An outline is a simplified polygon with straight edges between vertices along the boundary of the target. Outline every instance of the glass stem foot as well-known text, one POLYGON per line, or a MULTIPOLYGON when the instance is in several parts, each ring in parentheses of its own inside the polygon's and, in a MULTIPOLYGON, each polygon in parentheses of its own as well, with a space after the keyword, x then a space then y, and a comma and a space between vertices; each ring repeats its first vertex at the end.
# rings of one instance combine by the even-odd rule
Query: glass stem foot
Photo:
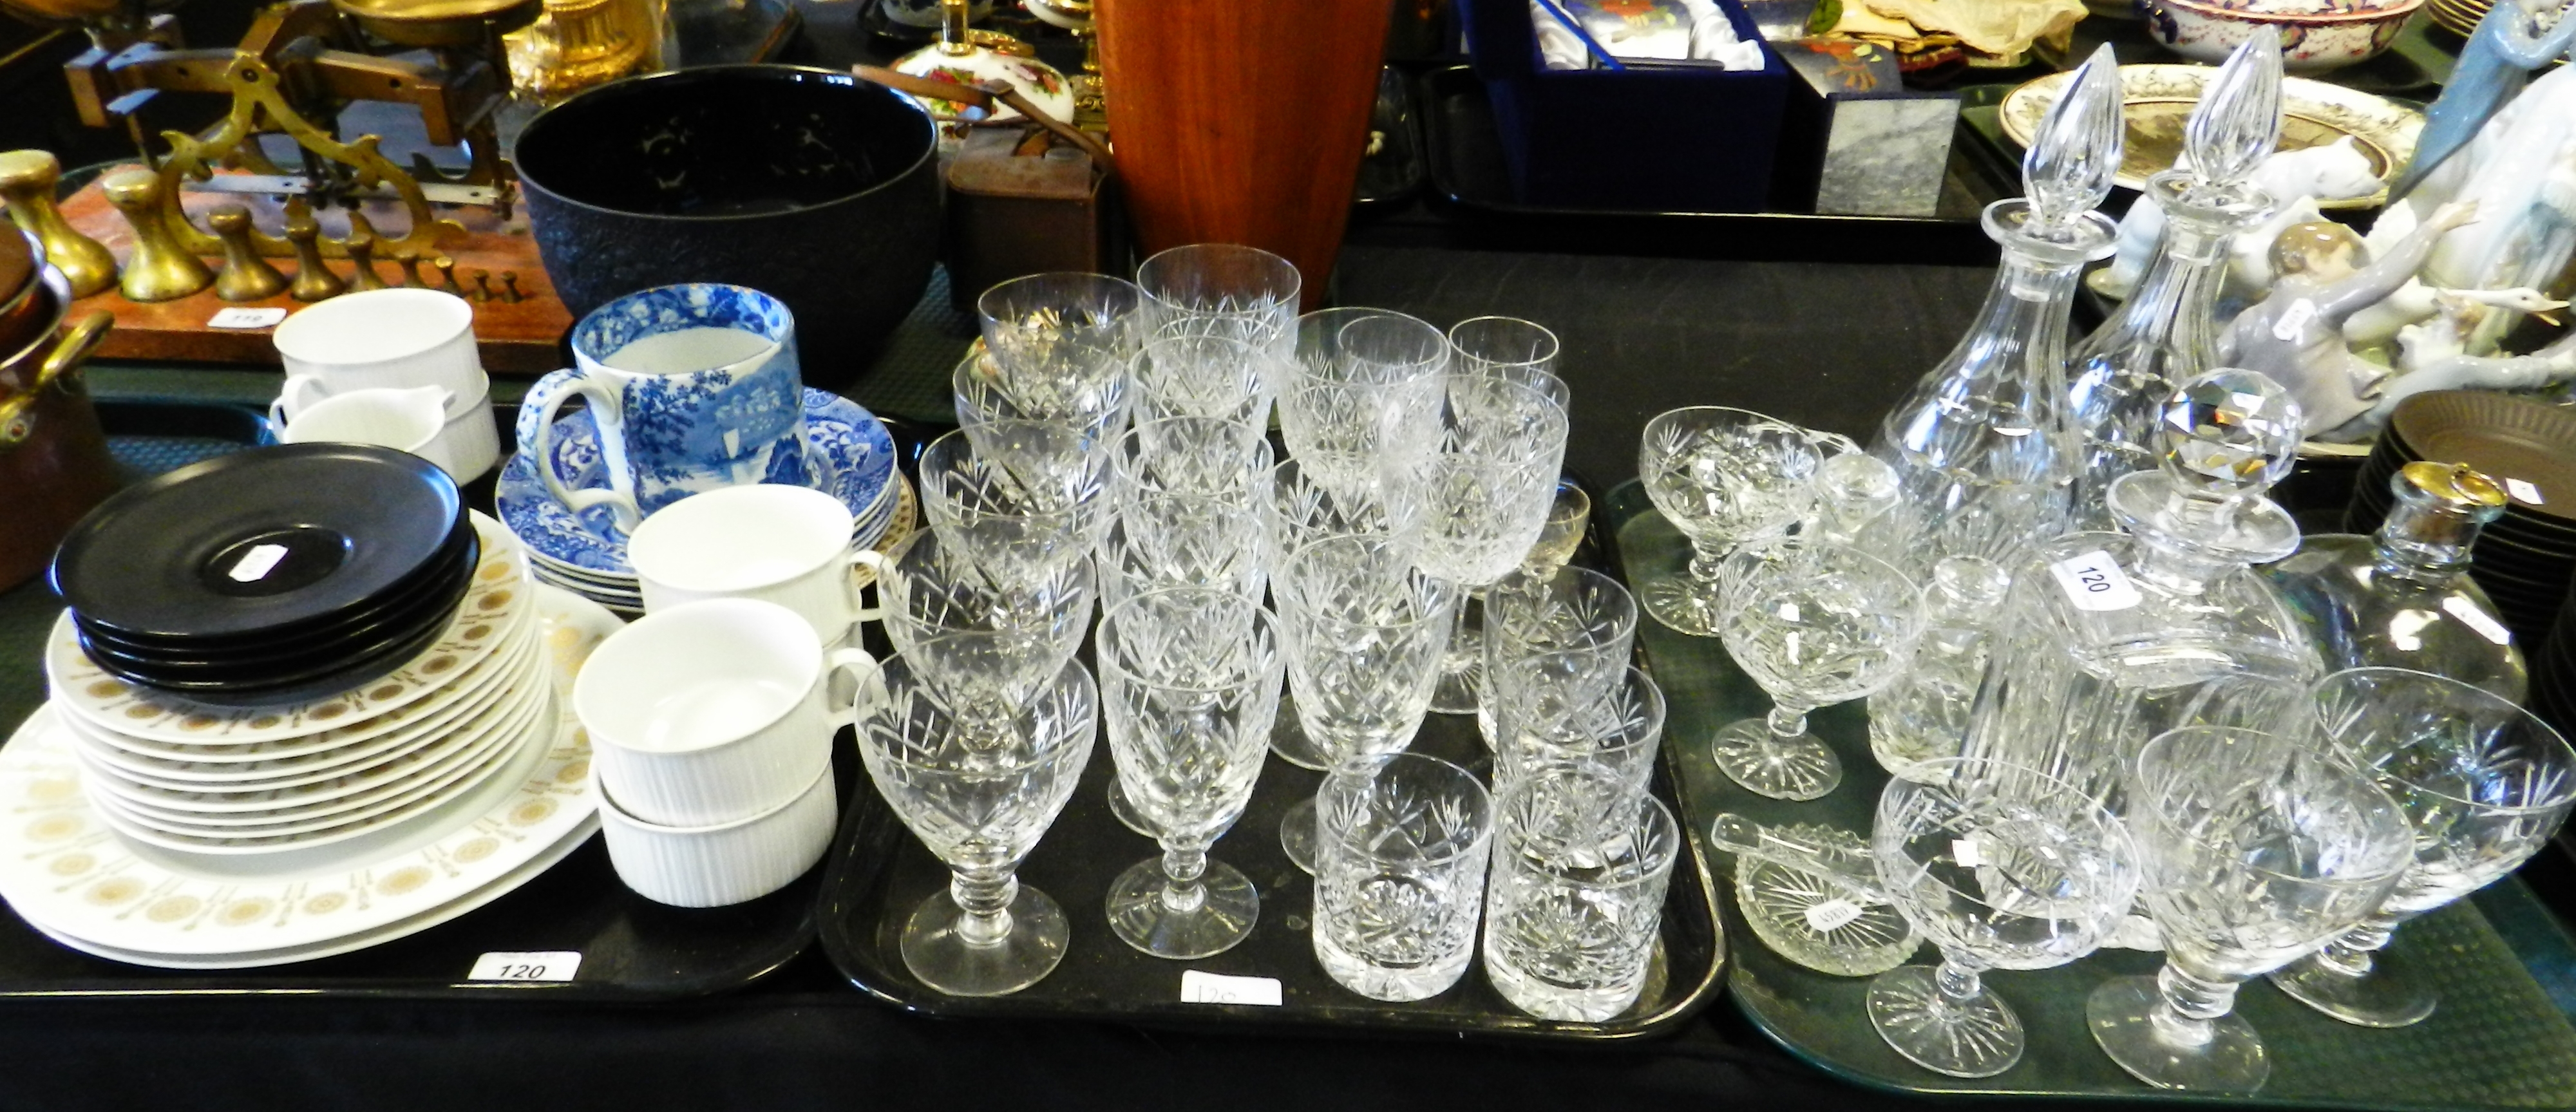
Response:
POLYGON ((950 890, 933 894, 916 908, 904 927, 898 947, 908 970, 928 987, 952 996, 1000 996, 1037 984, 1061 962, 1071 934, 1063 910, 1048 896, 1005 875, 998 883, 976 882, 960 876, 950 890), (991 901, 997 906, 969 911, 963 904, 983 905, 991 901))
POLYGON ((2272 983, 2292 998, 2332 1018, 2358 1026, 2384 1029, 2410 1026, 2432 1016, 2438 1002, 2438 992, 2415 976, 2407 961, 2391 959, 2387 951, 2339 953, 2346 944, 2340 940, 2324 952, 2301 959, 2269 975, 2272 983))
POLYGON ((2158 985, 2162 977, 2115 978, 2097 987, 2087 1000, 2087 1020, 2097 1044, 2123 1069, 2154 1087, 2182 1091, 2248 1094, 2260 1088, 2269 1075, 2268 1055, 2259 1036, 2243 1019, 2225 1011, 2210 1017, 2186 1016, 2158 985))
POLYGON ((2021 1060, 2027 1039, 2018 1016, 1997 997, 1983 989, 1976 974, 1951 965, 1935 966, 1907 965, 1885 972, 1871 981, 1864 1000, 1871 1023, 1881 1037, 1904 1058, 1934 1072, 1956 1077, 1990 1077, 2009 1070, 2021 1060))
POLYGON ((1805 729, 1804 714, 1776 707, 1768 719, 1743 719, 1721 728, 1712 740, 1714 762, 1732 780, 1752 793, 1770 798, 1797 801, 1815 800, 1832 792, 1841 782, 1842 770, 1837 754, 1805 729), (1775 728, 1785 722, 1794 726, 1797 732, 1784 735, 1775 728))

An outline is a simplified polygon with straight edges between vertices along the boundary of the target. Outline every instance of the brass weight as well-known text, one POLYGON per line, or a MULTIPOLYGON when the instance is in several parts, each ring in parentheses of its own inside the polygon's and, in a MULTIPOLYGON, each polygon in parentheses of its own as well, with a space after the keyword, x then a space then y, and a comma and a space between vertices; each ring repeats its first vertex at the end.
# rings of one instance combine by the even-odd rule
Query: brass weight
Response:
POLYGON ((0 194, 17 226, 40 241, 49 263, 64 274, 74 298, 86 297, 117 285, 118 269, 115 257, 107 248, 74 229, 56 207, 54 194, 60 179, 60 163, 52 153, 41 150, 21 150, 0 153, 0 194))
POLYGON ((127 299, 136 302, 158 302, 192 295, 215 282, 213 273, 195 255, 182 248, 164 219, 157 172, 130 168, 107 176, 100 184, 107 198, 125 217, 135 233, 135 245, 120 277, 120 290, 127 299))
POLYGON ((347 285, 327 267, 320 249, 320 228, 309 207, 300 197, 288 201, 284 233, 296 251, 299 267, 289 292, 297 301, 318 302, 345 292, 347 285))
POLYGON ((289 280, 260 255, 250 239, 252 224, 249 208, 240 204, 224 204, 213 209, 208 215, 208 225, 222 241, 225 255, 223 266, 215 281, 216 292, 221 299, 230 302, 263 300, 289 289, 289 280))

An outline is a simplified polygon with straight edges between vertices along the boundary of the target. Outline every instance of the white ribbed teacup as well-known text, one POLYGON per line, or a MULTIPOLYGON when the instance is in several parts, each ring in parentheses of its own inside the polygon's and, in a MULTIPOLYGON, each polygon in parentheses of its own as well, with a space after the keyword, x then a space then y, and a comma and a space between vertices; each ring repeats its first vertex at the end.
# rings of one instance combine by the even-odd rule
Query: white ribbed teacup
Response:
POLYGON ((824 855, 839 819, 834 777, 828 764, 801 792, 769 811, 724 824, 684 829, 648 823, 625 812, 612 792, 599 790, 603 834, 614 869, 631 890, 658 902, 679 907, 713 907, 742 903, 775 892, 805 873, 824 855))
POLYGON ((753 484, 720 489, 687 496, 645 519, 630 536, 627 555, 640 580, 642 601, 648 614, 707 598, 753 598, 776 603, 800 614, 824 646, 843 644, 855 623, 875 615, 860 605, 860 589, 851 574, 853 514, 840 499, 820 491, 782 484, 753 484))
POLYGON ((703 828, 769 811, 807 788, 819 769, 828 767, 833 733, 852 719, 847 710, 826 710, 828 676, 845 668, 873 671, 876 663, 861 649, 822 650, 802 617, 776 603, 728 598, 697 601, 649 615, 605 639, 587 660, 574 684, 573 704, 589 738, 601 783, 625 813, 648 824, 703 828))

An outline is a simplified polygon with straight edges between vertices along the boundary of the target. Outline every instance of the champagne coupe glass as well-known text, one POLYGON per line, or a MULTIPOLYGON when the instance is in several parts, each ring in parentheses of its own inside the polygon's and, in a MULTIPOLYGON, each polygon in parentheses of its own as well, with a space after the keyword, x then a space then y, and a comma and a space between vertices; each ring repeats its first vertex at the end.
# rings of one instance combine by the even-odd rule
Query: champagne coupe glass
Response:
POLYGON ((1101 695, 1118 780, 1163 852, 1128 869, 1111 883, 1106 903, 1109 922, 1120 938, 1144 953, 1175 959, 1202 958, 1228 950, 1248 936, 1260 910, 1253 881, 1233 867, 1209 857, 1208 848, 1239 818, 1251 795, 1265 755, 1267 723, 1276 710, 1285 663, 1274 617, 1231 592, 1176 588, 1143 593, 1112 609, 1102 620, 1097 647, 1101 695))
POLYGON ((2030 970, 2061 966, 2093 952, 2121 921, 2136 894, 2140 874, 2136 851, 2118 819, 2078 788, 2029 769, 1970 757, 1926 761, 1915 779, 1892 779, 1880 796, 1872 839, 1877 876, 1895 909, 1941 950, 1939 966, 1904 965, 1873 979, 1865 999, 1873 1027, 1902 1057, 1932 1071, 1956 1077, 1993 1077, 2020 1062, 2027 1040, 2018 1014, 1980 982, 1987 969, 2030 970))
MULTIPOLYGON (((1563 402, 1543 390, 1493 374, 1453 372, 1448 378, 1442 440, 1437 451, 1418 460, 1402 480, 1419 492, 1421 507, 1415 559, 1425 570, 1478 591, 1522 564, 1542 531, 1558 484, 1568 426, 1563 402)), ((1432 705, 1442 713, 1473 713, 1478 707, 1482 636, 1468 621, 1472 604, 1461 605, 1432 705)))
MULTIPOLYGON (((1525 565, 1487 590, 1483 627, 1484 670, 1488 677, 1517 661, 1546 652, 1585 650, 1599 656, 1606 671, 1623 665, 1630 659, 1639 614, 1633 595, 1613 577, 1587 569, 1525 565)), ((1477 717, 1480 733, 1489 749, 1495 746, 1496 732, 1491 702, 1480 704, 1477 717)))
POLYGON ((989 385, 1019 413, 1036 419, 1066 420, 1117 407, 1127 370, 1143 338, 1145 295, 1135 284, 1102 274, 1058 272, 1032 275, 997 284, 978 297, 979 327, 994 366, 989 385))
POLYGON ((1812 482, 1823 454, 1806 430, 1763 414, 1723 407, 1690 407, 1661 413, 1647 424, 1642 437, 1639 471, 1650 500, 1690 542, 1692 553, 1685 571, 1646 568, 1635 583, 1650 616, 1687 635, 1716 635, 1723 612, 1718 600, 1725 557, 1737 544, 1784 528, 1803 517, 1813 499, 1812 482))
POLYGON ((2286 964, 2355 925, 2378 906, 2415 857, 2405 812, 2366 775, 2333 753, 2309 722, 2288 732, 2201 726, 2170 730, 2145 745, 2132 768, 2126 819, 2143 861, 2142 901, 2166 944, 2166 963, 2156 976, 2119 978, 2099 985, 2087 1000, 2087 1017, 2097 1044, 2121 1067, 2156 1088, 2250 1094, 2269 1076, 2267 1049, 2252 1027, 2231 1011, 2238 983, 2286 964))
POLYGON ((1740 720, 1719 729, 1713 742, 1716 764, 1735 783, 1768 798, 1802 801, 1820 798, 1838 786, 1842 774, 1839 756, 1807 730, 1806 712, 1821 706, 1864 697, 1893 681, 1905 669, 1920 627, 1920 590, 1912 579, 1882 560, 1851 548, 1796 538, 1773 538, 1743 545, 1724 561, 1720 636, 1733 659, 1776 703, 1766 718, 1740 720))
MULTIPOLYGON (((1460 593, 1455 584, 1417 569, 1399 542, 1384 536, 1342 536, 1318 540, 1296 551, 1273 577, 1273 594, 1289 655, 1288 681, 1305 734, 1326 757, 1328 767, 1400 751, 1410 744, 1427 710, 1440 655, 1460 593)), ((1312 872, 1316 816, 1310 801, 1298 804, 1281 821, 1281 843, 1291 861, 1312 872)))
POLYGON ((1418 318, 1377 308, 1334 308, 1306 314, 1296 320, 1293 353, 1279 388, 1278 405, 1282 439, 1292 455, 1332 468, 1339 484, 1374 482, 1382 465, 1392 460, 1403 465, 1438 448, 1444 387, 1453 352, 1439 331, 1418 318))
POLYGON ((2271 973, 2270 980, 2291 997, 2346 1023, 2383 1028, 2409 1026, 2431 1015, 2437 1000, 2430 988, 2407 977, 2403 964, 2377 968, 2374 957, 2402 922, 2465 896, 2519 867, 2552 838, 2576 801, 2576 753, 2555 729, 2512 702, 2457 680, 2399 668, 2365 667, 2329 675, 2313 689, 2324 732, 2337 752, 2369 774, 2399 803, 2413 827, 2414 858, 2384 902, 2361 923, 2322 950, 2271 973))
POLYGON ((997 421, 944 433, 923 450, 918 470, 922 503, 932 525, 997 582, 1017 582, 1040 578, 1051 568, 1088 558, 1112 515, 1116 501, 1110 492, 1111 457, 1107 442, 1068 426, 1038 421, 997 421))
MULTIPOLYGON (((1413 490, 1402 484, 1387 484, 1370 461, 1355 456, 1337 457, 1310 455, 1282 460, 1273 467, 1268 485, 1253 498, 1264 526, 1264 563, 1273 570, 1285 567, 1290 556, 1312 542, 1336 536, 1383 536, 1405 544, 1415 518, 1413 490)), ((1328 769, 1333 759, 1304 731, 1292 688, 1271 731, 1271 750, 1291 765, 1319 771, 1328 769)))
POLYGON ((908 971, 936 991, 958 996, 997 996, 1019 991, 1044 978, 1061 961, 1069 941, 1069 924, 1061 907, 1044 893, 1018 884, 1014 872, 1070 799, 1094 744, 1098 696, 1091 677, 1079 662, 1068 661, 1042 692, 1011 714, 1011 729, 997 734, 962 730, 957 698, 935 689, 906 653, 896 653, 861 682, 855 706, 857 744, 872 781, 895 814, 954 873, 947 891, 931 895, 909 916, 898 942, 908 971))

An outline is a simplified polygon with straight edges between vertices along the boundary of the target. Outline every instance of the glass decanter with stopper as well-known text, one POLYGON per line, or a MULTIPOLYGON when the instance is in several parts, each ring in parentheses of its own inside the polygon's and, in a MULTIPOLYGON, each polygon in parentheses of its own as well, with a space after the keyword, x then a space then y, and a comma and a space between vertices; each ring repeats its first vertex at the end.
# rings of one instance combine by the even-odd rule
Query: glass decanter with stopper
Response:
POLYGON ((2294 552, 2300 536, 2291 516, 2263 495, 2293 464, 2302 421, 2295 400, 2268 378, 2250 371, 2220 368, 2185 383, 2160 410, 2159 431, 2164 449, 2158 470, 2135 472, 2112 484, 2107 503, 2124 532, 2075 531, 2038 545, 2012 587, 2002 628, 1970 718, 1964 755, 2008 761, 2068 781, 2119 812, 2125 770, 2147 740, 2185 725, 2273 727, 2306 714, 2307 686, 2324 672, 2310 638, 2274 587, 2251 567, 2294 552))
POLYGON ((2239 46, 2207 86, 2189 118, 2184 137, 2185 161, 2147 179, 2141 204, 2151 201, 2163 212, 2163 229, 2152 259, 2131 295, 2097 330, 2074 346, 2068 356, 2069 412, 2078 444, 2071 513, 2075 529, 2114 529, 2107 503, 2108 487, 2122 475, 2154 467, 2159 448, 2156 414, 2175 387, 2215 365, 2215 303, 2226 272, 2227 251, 2235 234, 2272 214, 2274 200, 2246 180, 2277 145, 2281 127, 2281 53, 2274 38, 2259 35, 2239 46))
POLYGON ((2065 333, 2074 283, 2084 263, 2109 255, 2117 238, 2111 221, 2093 210, 2106 196, 2122 156, 2121 98, 2115 63, 2107 46, 2091 56, 2041 122, 2022 165, 2025 196, 1988 205, 1982 227, 2003 248, 2000 267, 1976 322, 1947 357, 1885 418, 1870 453, 1894 466, 1903 491, 1917 575, 1940 556, 1971 555, 2003 560, 2064 529, 2075 445, 2065 411, 2065 333))
POLYGON ((2002 565, 1972 555, 1942 558, 1935 566, 1924 595, 1924 627, 1905 675, 1868 699, 1870 749, 1878 763, 1894 776, 1913 780, 1926 762, 1959 756, 1973 706, 1990 656, 1993 637, 2012 579, 2002 565))
POLYGON ((2526 660, 2488 595, 2466 574, 2472 545, 2482 526, 2503 514, 2508 494, 2493 479, 2464 465, 2417 461, 2405 466, 2390 480, 2395 507, 2375 535, 2323 534, 2307 537, 2295 554, 2263 570, 2316 641, 2330 671, 2367 666, 2400 667, 2468 683, 2519 704, 2528 692, 2526 660))

